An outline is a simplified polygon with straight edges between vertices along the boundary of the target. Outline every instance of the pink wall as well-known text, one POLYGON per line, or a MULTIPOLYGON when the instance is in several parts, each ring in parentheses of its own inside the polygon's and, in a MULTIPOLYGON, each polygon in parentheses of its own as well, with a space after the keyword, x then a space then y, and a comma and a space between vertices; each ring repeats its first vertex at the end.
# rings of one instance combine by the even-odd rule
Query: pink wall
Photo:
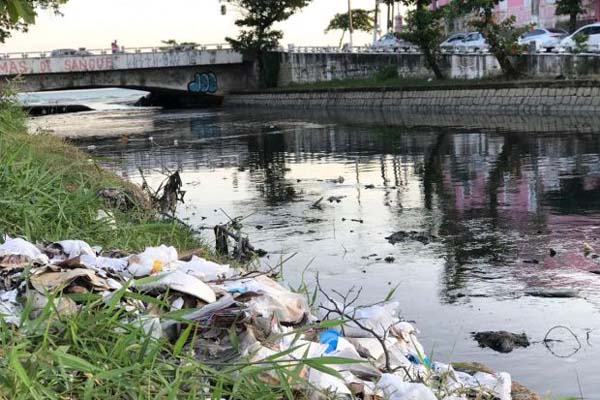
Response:
MULTIPOLYGON (((501 17, 515 16, 517 25, 525 25, 536 22, 540 26, 549 27, 553 27, 557 25, 558 19, 555 13, 555 4, 550 4, 549 0, 539 0, 539 12, 537 16, 532 15, 532 10, 531 1, 537 0, 529 0, 526 5, 526 0, 506 0, 506 11, 502 10, 503 7, 495 7, 501 17)), ((585 21, 595 20, 600 22, 600 0, 583 0, 583 7, 586 11, 580 16, 580 20, 585 21)), ((432 3, 432 9, 446 5, 451 0, 437 0, 432 3)), ((569 17, 563 16, 560 21, 566 21, 569 17)))

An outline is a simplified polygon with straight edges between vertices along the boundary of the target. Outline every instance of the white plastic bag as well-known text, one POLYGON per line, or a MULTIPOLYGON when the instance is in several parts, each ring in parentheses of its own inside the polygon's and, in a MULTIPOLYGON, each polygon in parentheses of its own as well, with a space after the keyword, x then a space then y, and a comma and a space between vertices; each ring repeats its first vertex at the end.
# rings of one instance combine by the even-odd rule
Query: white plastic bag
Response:
POLYGON ((11 238, 5 235, 5 242, 2 244, 0 244, 0 256, 11 255, 19 255, 27 257, 32 261, 38 262, 42 264, 45 264, 49 262, 48 257, 39 250, 36 246, 29 242, 23 239, 19 238, 11 238))
MULTIPOLYGON (((386 331, 399 322, 398 314, 399 302, 391 302, 358 309, 355 312, 351 310, 347 310, 349 314, 354 315, 355 319, 361 324, 377 333, 381 337, 386 336, 386 331)), ((355 323, 350 322, 344 325, 343 331, 344 336, 353 337, 373 337, 370 333, 358 327, 355 323)))
POLYGON ((404 382, 403 379, 395 375, 389 374, 384 374, 379 381, 377 386, 382 389, 386 397, 384 398, 391 400, 437 400, 435 394, 426 386, 420 383, 414 383, 404 382))
POLYGON ((478 372, 473 375, 473 379, 480 385, 489 391, 501 400, 511 400, 512 382, 511 376, 507 373, 502 372, 494 375, 482 372, 478 372))
POLYGON ((164 271, 170 271, 176 268, 176 264, 178 261, 178 255, 175 248, 162 245, 158 247, 147 247, 144 252, 130 257, 127 272, 135 277, 140 277, 152 275, 164 271))
POLYGON ((0 313, 5 322, 11 324, 18 326, 20 324, 21 308, 20 304, 17 301, 17 289, 5 292, 0 292, 0 313))
POLYGON ((83 241, 79 240, 65 240, 57 243, 62 247, 64 253, 69 260, 76 257, 85 255, 93 257, 96 257, 96 253, 89 244, 83 241))
POLYGON ((310 308, 305 297, 292 292, 266 276, 258 276, 252 279, 225 285, 225 288, 229 291, 247 291, 259 293, 261 296, 254 298, 246 304, 249 306, 251 314, 271 319, 274 314, 279 321, 294 323, 298 323, 310 315, 310 308))
POLYGON ((228 278, 232 276, 234 272, 229 265, 223 265, 208 261, 202 258, 195 256, 193 256, 189 262, 178 262, 178 269, 186 273, 194 276, 204 281, 213 281, 224 278, 228 278))
POLYGON ((188 275, 181 271, 176 270, 171 272, 160 273, 157 277, 157 280, 141 285, 137 285, 138 288, 143 289, 163 289, 161 290, 171 289, 194 296, 208 303, 214 303, 216 300, 216 295, 212 289, 206 284, 194 276, 188 275))

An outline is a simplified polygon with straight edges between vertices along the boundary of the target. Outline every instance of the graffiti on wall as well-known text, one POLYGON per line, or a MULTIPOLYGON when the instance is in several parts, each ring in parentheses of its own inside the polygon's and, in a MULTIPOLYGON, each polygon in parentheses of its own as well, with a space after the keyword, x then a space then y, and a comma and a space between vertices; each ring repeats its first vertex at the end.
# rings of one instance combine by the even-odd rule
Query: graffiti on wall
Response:
POLYGON ((188 83, 188 91, 194 93, 215 93, 218 89, 217 76, 212 72, 205 72, 201 73, 196 73, 193 80, 188 83))

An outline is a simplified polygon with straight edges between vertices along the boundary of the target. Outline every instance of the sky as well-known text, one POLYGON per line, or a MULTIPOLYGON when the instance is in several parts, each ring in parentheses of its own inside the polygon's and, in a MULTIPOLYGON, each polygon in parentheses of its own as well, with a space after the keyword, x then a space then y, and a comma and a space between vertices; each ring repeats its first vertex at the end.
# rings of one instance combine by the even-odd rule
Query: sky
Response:
MULTIPOLYGON (((70 0, 62 9, 63 16, 56 16, 49 12, 41 12, 35 25, 31 27, 28 33, 16 33, 0 47, 0 53, 10 52, 45 51, 60 48, 75 48, 84 47, 90 49, 109 48, 112 41, 117 39, 119 44, 128 47, 156 46, 163 40, 191 41, 203 44, 224 43, 224 38, 238 32, 233 22, 240 15, 232 6, 228 6, 227 15, 221 16, 219 0, 70 0)), ((342 32, 336 32, 325 35, 324 31, 330 19, 337 13, 347 11, 347 0, 313 0, 309 6, 280 25, 285 34, 282 44, 290 44, 312 46, 337 45, 342 32)), ((354 45, 370 44, 373 35, 361 33, 355 34, 354 45)), ((352 8, 373 8, 376 0, 352 0, 352 8)))

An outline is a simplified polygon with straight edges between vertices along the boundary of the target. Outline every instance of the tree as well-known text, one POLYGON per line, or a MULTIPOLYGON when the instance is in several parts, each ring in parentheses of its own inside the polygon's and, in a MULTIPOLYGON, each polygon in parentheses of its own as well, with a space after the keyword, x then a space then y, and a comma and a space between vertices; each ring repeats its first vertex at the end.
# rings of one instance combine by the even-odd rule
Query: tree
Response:
POLYGON ((389 31, 393 31, 394 29, 394 17, 395 19, 394 11, 394 7, 396 3, 400 3, 402 1, 398 0, 382 0, 382 3, 387 6, 387 30, 389 31))
POLYGON ((557 0, 556 4, 555 15, 569 15, 569 31, 574 32, 577 27, 577 16, 584 11, 582 4, 582 0, 557 0))
POLYGON ((499 23, 494 12, 500 0, 453 0, 450 4, 451 9, 462 15, 471 15, 472 18, 469 23, 472 27, 483 35, 489 47, 490 51, 496 58, 504 74, 508 78, 514 78, 519 75, 518 71, 511 61, 512 57, 522 54, 523 47, 517 44, 518 37, 523 33, 529 30, 532 26, 515 27, 515 16, 510 16, 499 23))
POLYGON ((167 40, 160 41, 165 45, 167 45, 165 47, 161 47, 161 49, 167 50, 171 49, 178 50, 185 50, 194 49, 201 45, 195 42, 178 42, 177 40, 173 39, 169 39, 167 40))
MULTIPOLYGON (((373 28, 372 11, 361 9, 352 9, 352 23, 354 31, 359 31, 370 32, 373 28)), ((339 47, 341 47, 345 34, 349 29, 349 17, 348 12, 344 13, 339 13, 334 16, 329 23, 325 31, 325 33, 335 30, 342 30, 342 35, 340 39, 339 47)))
POLYGON ((3 43, 6 39, 10 37, 12 31, 21 31, 25 32, 31 24, 34 24, 39 9, 50 9, 58 13, 59 7, 68 0, 2 0, 0 3, 0 42, 3 43))
POLYGON ((265 54, 270 50, 275 49, 278 45, 280 40, 283 36, 283 32, 280 30, 273 29, 273 24, 286 20, 295 13, 310 3, 311 0, 229 0, 228 2, 239 8, 242 13, 242 18, 236 20, 235 24, 241 28, 241 30, 237 38, 233 38, 227 37, 226 40, 232 45, 233 49, 241 52, 247 56, 257 60, 259 76, 263 84, 266 83, 265 54))
POLYGON ((408 12, 405 25, 404 30, 400 35, 403 39, 418 46, 421 50, 428 66, 433 72, 437 79, 445 79, 439 64, 440 55, 439 50, 439 45, 442 40, 442 29, 441 20, 443 15, 441 10, 431 10, 431 0, 404 0, 405 5, 413 8, 408 12))

